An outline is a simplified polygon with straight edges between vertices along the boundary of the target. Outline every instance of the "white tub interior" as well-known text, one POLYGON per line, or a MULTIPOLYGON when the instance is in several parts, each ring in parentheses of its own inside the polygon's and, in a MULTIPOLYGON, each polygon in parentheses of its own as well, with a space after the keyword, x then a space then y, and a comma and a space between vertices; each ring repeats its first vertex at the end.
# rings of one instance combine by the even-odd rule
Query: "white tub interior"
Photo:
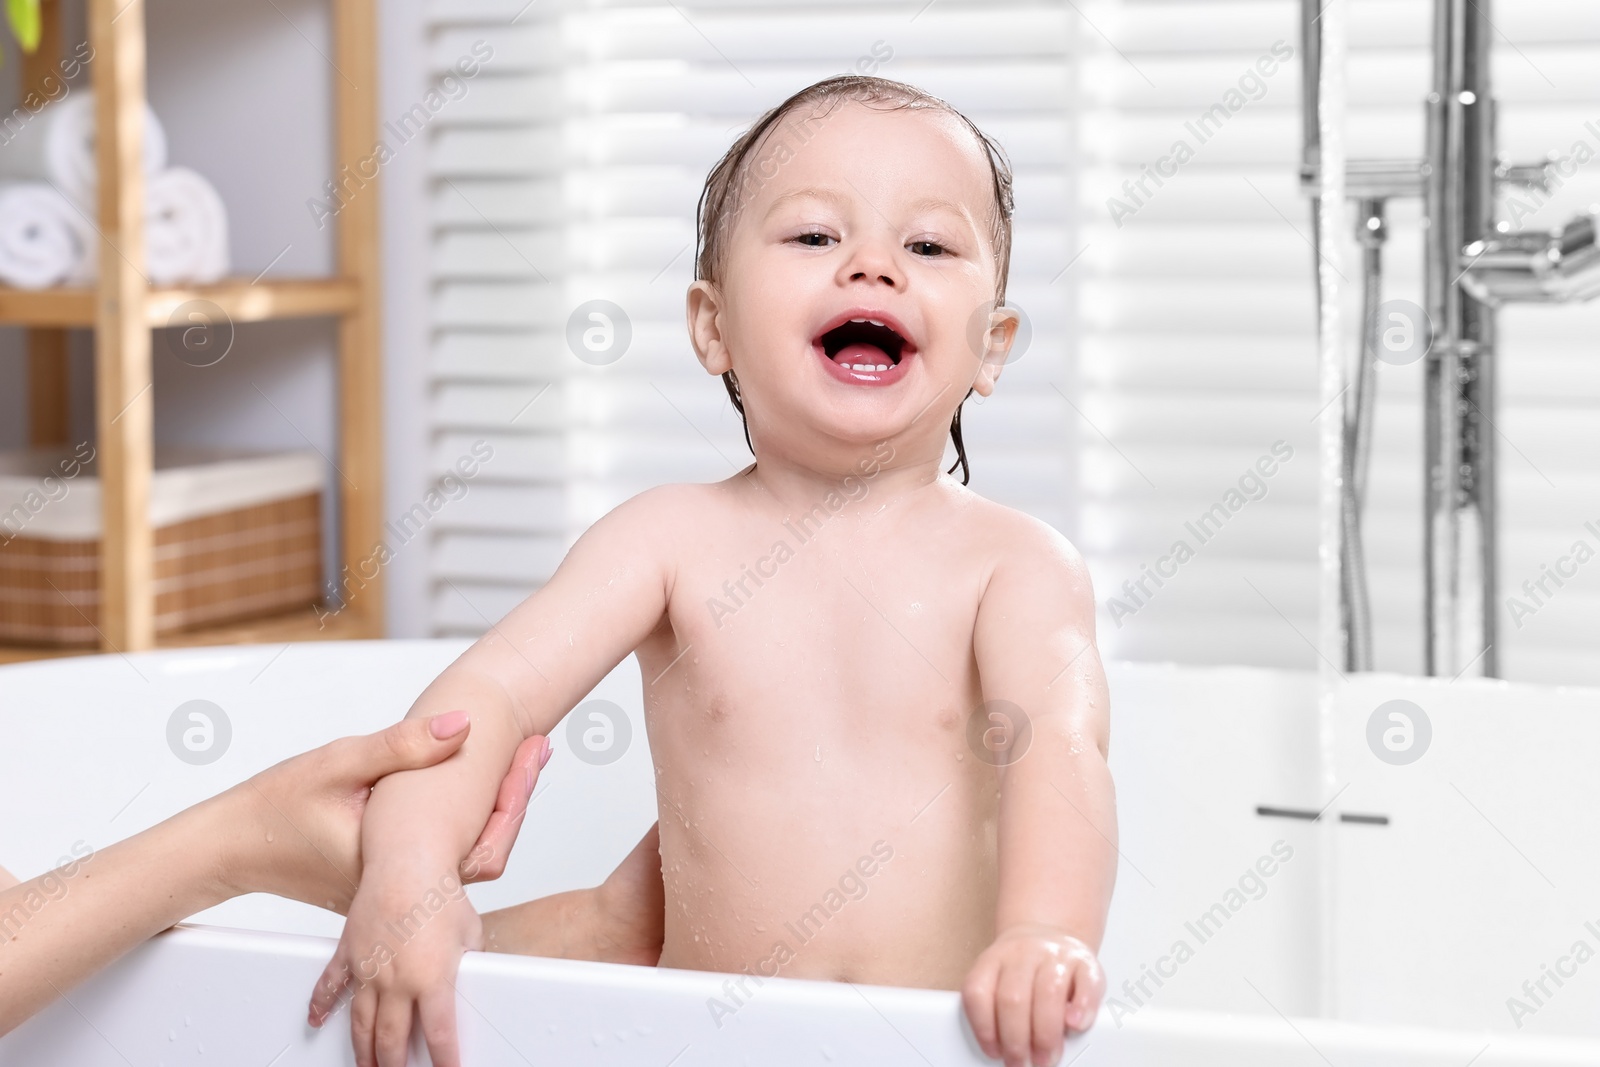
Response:
MULTIPOLYGON (((1206 1063, 1466 1064, 1600 1063, 1600 959, 1580 966, 1516 1027, 1506 1002, 1584 941, 1600 950, 1600 775, 1600 692, 1480 682, 1363 675, 1340 684, 1335 715, 1337 798, 1324 795, 1317 758, 1316 679, 1304 673, 1112 663, 1113 747, 1123 858, 1103 956, 1113 988, 1097 1029, 1071 1047, 1083 1064, 1206 1063), (1366 746, 1366 720, 1381 702, 1415 700, 1434 725, 1429 753, 1408 767, 1381 763, 1366 746), (1276 841, 1294 855, 1229 896, 1276 841), (1257 806, 1318 811, 1334 799, 1322 821, 1259 816, 1257 806), (1189 924, 1220 903, 1228 915, 1203 942, 1189 924), (1331 916, 1330 982, 1324 986, 1323 914, 1331 916), (1387 825, 1340 821, 1340 815, 1387 816, 1387 825), (1331 898, 1323 900, 1323 864, 1332 860, 1331 898), (1171 952, 1179 940, 1193 951, 1178 965, 1171 952)), ((0 862, 25 878, 53 866, 78 840, 99 849, 283 758, 337 736, 387 726, 467 642, 439 641, 245 647, 104 657, 0 668, 0 803, 7 815, 0 862), (226 711, 234 733, 226 755, 207 767, 181 763, 166 746, 166 721, 181 702, 208 699, 226 711)), ((705 1003, 720 992, 722 977, 474 954, 463 965, 461 1016, 470 1063, 679 1063, 976 1063, 954 994, 773 981, 719 1029, 705 1003)), ((203 913, 196 922, 258 933, 189 930, 161 938, 0 1042, 0 1063, 270 1063, 348 1063, 343 1026, 318 1035, 304 1027, 303 1004, 342 920, 294 902, 251 896, 203 913)), ((597 768, 572 757, 562 730, 505 878, 469 891, 481 910, 601 880, 656 816, 635 665, 629 659, 595 690, 634 717, 634 745, 618 762, 597 768)))

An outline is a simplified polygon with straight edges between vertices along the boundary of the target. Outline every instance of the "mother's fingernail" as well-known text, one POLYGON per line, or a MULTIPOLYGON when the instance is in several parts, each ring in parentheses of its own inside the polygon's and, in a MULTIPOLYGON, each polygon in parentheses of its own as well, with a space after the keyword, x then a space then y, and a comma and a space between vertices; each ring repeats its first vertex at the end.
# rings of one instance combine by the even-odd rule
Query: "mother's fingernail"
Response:
POLYGON ((543 752, 540 757, 539 764, 541 771, 549 761, 553 753, 553 748, 548 738, 545 738, 543 752))
POLYGON ((429 727, 431 735, 437 739, 444 739, 454 736, 466 728, 469 722, 468 712, 464 710, 456 710, 435 716, 430 720, 429 727))

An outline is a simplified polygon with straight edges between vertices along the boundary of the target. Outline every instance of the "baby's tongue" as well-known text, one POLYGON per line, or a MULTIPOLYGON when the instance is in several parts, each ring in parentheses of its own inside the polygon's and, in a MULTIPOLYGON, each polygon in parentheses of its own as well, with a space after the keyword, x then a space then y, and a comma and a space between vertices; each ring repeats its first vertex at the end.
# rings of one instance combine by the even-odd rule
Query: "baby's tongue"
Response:
POLYGON ((833 357, 835 362, 841 364, 894 364, 885 351, 877 346, 863 343, 856 343, 845 346, 833 357))

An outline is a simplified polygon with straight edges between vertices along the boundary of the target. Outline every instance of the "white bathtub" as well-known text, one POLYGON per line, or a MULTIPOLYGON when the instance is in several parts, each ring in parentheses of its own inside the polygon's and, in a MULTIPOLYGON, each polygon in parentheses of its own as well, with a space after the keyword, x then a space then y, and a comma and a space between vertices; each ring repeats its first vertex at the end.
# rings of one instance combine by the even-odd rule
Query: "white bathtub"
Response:
MULTIPOLYGON (((1576 940, 1600 950, 1600 691, 1368 676, 1341 683, 1327 734, 1331 760, 1321 759, 1315 677, 1291 672, 1112 664, 1113 748, 1124 856, 1103 956, 1113 988, 1096 1029, 1070 1043, 1064 1062, 1095 1065, 1425 1065, 1600 1064, 1600 959, 1571 964, 1576 940), (1366 721, 1377 706, 1395 697, 1416 701, 1432 718, 1432 747, 1410 766, 1384 764, 1367 748, 1366 721), (1506 1003, 1546 965, 1575 971, 1516 1024, 1506 1003), (1320 822, 1257 813, 1257 807, 1319 811, 1337 794, 1320 822), (1388 824, 1340 821, 1340 816, 1387 817, 1388 824)), ((439 641, 245 647, 78 659, 0 668, 0 863, 26 878, 54 864, 76 841, 102 848, 284 757, 340 735, 388 725, 466 643, 439 641), (167 747, 167 721, 179 704, 200 698, 221 706, 233 727, 227 753, 203 767, 180 762, 167 747)), ((773 979, 718 1027, 707 1001, 728 998, 721 976, 472 953, 462 964, 460 1017, 467 1064, 979 1064, 954 994, 773 979)), ((306 998, 338 935, 338 917, 273 897, 236 899, 157 939, 0 1041, 0 1065, 333 1064, 352 1062, 342 1019, 319 1034, 303 1023, 306 998)), ((505 879, 469 890, 480 909, 601 880, 655 817, 636 668, 630 659, 595 690, 633 717, 635 744, 617 763, 595 767, 571 757, 563 730, 505 879)))

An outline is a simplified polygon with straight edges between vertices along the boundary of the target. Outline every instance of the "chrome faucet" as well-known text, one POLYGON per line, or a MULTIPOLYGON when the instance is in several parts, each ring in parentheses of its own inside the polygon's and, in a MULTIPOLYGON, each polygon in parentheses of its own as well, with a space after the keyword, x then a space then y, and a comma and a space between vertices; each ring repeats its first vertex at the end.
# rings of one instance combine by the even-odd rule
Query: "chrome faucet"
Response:
MULTIPOLYGON (((1491 0, 1435 0, 1425 155, 1411 160, 1349 160, 1345 171, 1346 196, 1359 202, 1357 230, 1364 249, 1365 298, 1360 369, 1345 397, 1344 474, 1341 568, 1341 616, 1345 670, 1371 669, 1372 658, 1360 524, 1370 430, 1375 323, 1385 200, 1396 197, 1421 197, 1425 214, 1424 271, 1425 307, 1434 340, 1425 358, 1425 670, 1429 675, 1498 674, 1495 348, 1496 306, 1515 301, 1562 302, 1600 296, 1600 247, 1595 216, 1581 215, 1556 232, 1514 232, 1493 217, 1496 185, 1517 185, 1549 191, 1552 163, 1516 165, 1497 159, 1490 73, 1491 0)), ((1324 0, 1302 0, 1303 117, 1302 188, 1316 203, 1321 193, 1318 97, 1321 69, 1319 20, 1324 0)))

